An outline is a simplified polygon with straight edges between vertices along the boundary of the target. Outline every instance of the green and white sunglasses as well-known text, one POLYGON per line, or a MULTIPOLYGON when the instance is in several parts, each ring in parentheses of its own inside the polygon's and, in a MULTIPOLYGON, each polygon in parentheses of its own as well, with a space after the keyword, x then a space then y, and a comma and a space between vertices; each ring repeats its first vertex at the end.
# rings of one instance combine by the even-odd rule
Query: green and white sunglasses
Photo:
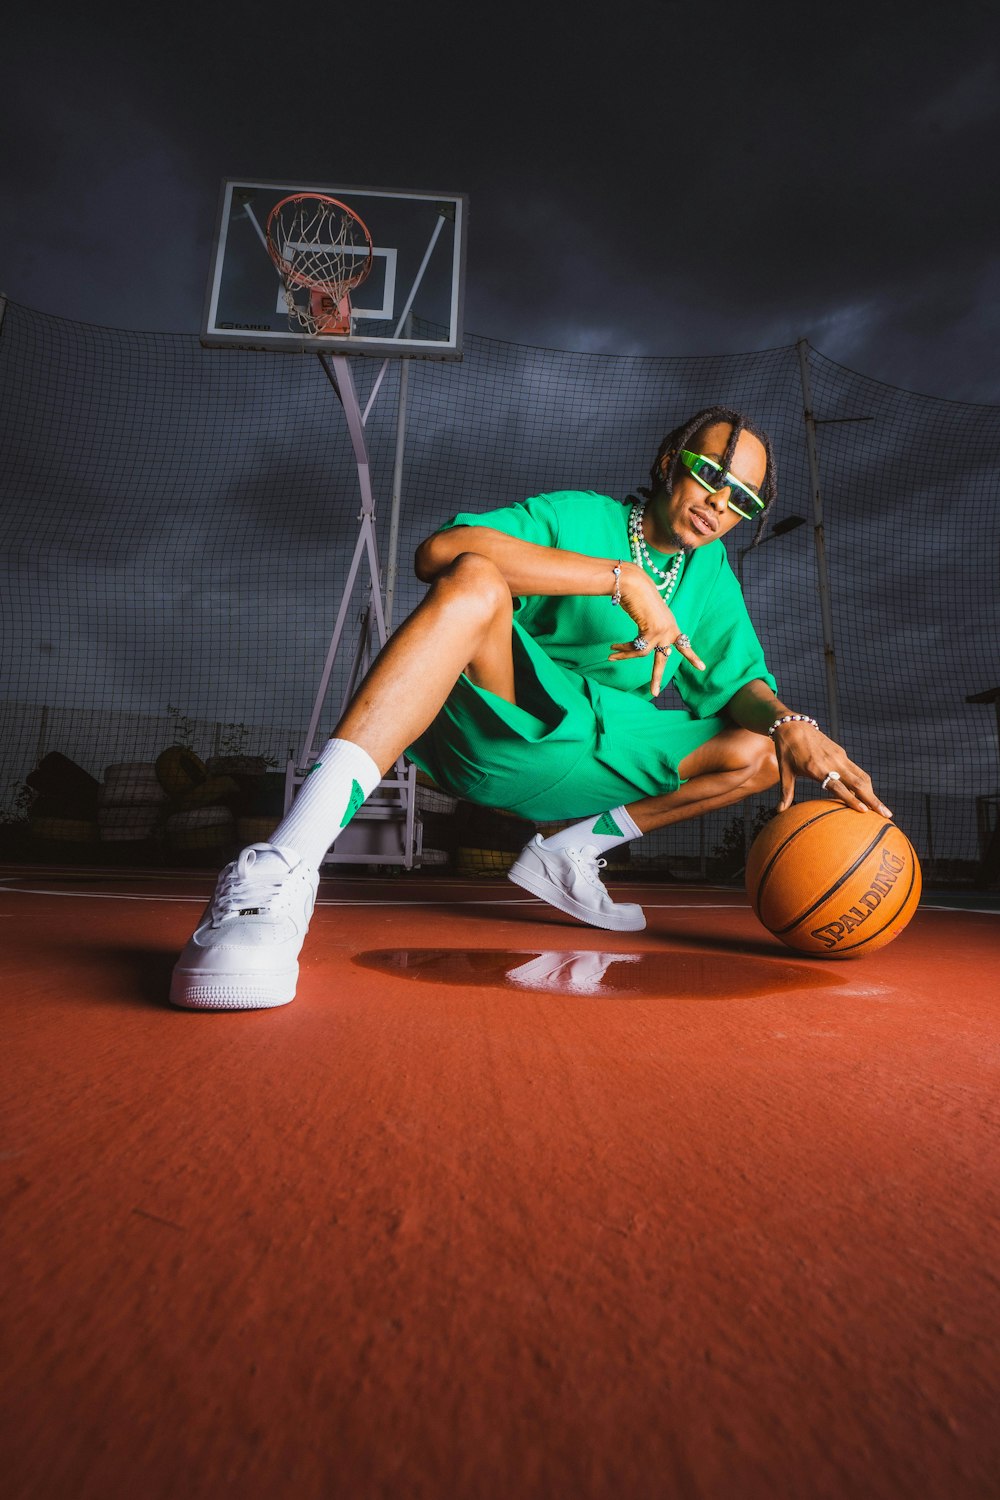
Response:
POLYGON ((724 488, 729 488, 730 496, 727 502, 728 508, 744 519, 750 519, 761 514, 766 508, 765 501, 730 472, 723 472, 722 466, 711 458, 686 450, 680 450, 679 460, 696 481, 707 491, 713 494, 724 488))

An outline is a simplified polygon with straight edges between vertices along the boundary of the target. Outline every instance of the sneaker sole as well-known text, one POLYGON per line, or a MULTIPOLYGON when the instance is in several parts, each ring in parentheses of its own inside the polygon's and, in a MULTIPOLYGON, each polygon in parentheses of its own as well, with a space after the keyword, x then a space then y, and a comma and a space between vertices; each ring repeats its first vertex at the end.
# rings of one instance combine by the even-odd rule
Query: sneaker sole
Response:
POLYGON ((263 977, 255 974, 227 976, 224 982, 207 980, 204 974, 194 971, 175 970, 171 983, 170 1004, 180 1008, 203 1010, 240 1010, 274 1008, 291 1002, 295 996, 298 971, 297 965, 294 969, 263 977))
POLYGON ((508 879, 550 905, 585 923, 605 930, 626 931, 643 931, 646 926, 645 916, 640 911, 638 919, 626 916, 611 920, 601 917, 560 892, 542 878, 522 869, 515 864, 508 872, 508 879))

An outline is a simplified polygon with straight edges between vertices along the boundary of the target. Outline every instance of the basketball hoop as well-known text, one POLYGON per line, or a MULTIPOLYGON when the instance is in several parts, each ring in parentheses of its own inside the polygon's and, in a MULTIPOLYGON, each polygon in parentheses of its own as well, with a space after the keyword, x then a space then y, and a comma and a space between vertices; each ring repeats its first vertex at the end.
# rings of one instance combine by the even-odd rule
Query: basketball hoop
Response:
POLYGON ((373 266, 372 240, 366 225, 354 211, 335 198, 319 194, 303 193, 285 197, 272 208, 266 223, 267 249, 280 275, 291 328, 298 327, 310 335, 351 335, 350 291, 364 281, 373 266), (307 296, 297 301, 296 292, 305 292, 307 296))

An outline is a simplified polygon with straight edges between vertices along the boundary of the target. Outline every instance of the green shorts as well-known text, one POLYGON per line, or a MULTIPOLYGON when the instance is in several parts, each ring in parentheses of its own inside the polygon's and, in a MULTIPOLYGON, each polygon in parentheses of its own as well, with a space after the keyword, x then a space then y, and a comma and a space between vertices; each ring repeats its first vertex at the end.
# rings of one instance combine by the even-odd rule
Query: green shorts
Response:
POLYGON ((515 620, 512 639, 517 703, 513 704, 461 676, 433 723, 405 752, 442 790, 479 804, 505 810, 534 821, 580 819, 641 798, 673 791, 682 783, 676 768, 686 755, 721 732, 730 722, 718 716, 698 720, 683 710, 657 710, 651 699, 598 684, 554 662, 515 620))

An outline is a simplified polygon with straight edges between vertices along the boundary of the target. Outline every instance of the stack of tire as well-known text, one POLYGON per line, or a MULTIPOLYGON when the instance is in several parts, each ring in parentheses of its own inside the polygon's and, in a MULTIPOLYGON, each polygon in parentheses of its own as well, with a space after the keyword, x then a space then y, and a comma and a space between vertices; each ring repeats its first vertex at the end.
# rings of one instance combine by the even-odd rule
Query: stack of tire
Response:
POLYGON ((461 832, 456 861, 458 874, 473 876, 504 874, 509 870, 519 852, 535 833, 535 824, 503 810, 466 803, 462 805, 459 817, 461 832))
POLYGON ((420 868, 451 867, 456 864, 459 836, 459 821, 456 815, 459 799, 441 791, 425 773, 417 770, 415 804, 423 829, 420 868))
MULTIPOLYGON (((422 864, 452 863, 459 874, 469 876, 506 874, 524 846, 538 833, 546 837, 571 825, 566 821, 533 823, 505 810, 460 801, 440 791, 425 773, 417 772, 417 808, 424 825, 422 864)), ((625 843, 610 851, 606 857, 608 873, 628 871, 632 845, 625 843)))
POLYGON ((284 814, 285 773, 270 771, 265 758, 246 756, 216 757, 207 763, 210 776, 222 775, 232 778, 240 788, 237 806, 236 835, 237 846, 241 848, 254 843, 268 842, 284 814))
POLYGON ((164 840, 169 853, 177 857, 213 860, 230 851, 236 840, 234 806, 241 790, 236 780, 224 774, 212 774, 206 764, 186 745, 171 745, 161 752, 155 764, 155 774, 168 804, 163 825, 164 840))
POLYGON ((104 771, 100 793, 98 819, 101 843, 105 846, 116 846, 116 853, 132 858, 149 854, 155 842, 166 798, 157 776, 155 763, 127 762, 108 765, 104 771))
POLYGON ((101 787, 96 778, 61 753, 49 752, 26 778, 26 784, 36 795, 28 813, 28 825, 32 841, 41 853, 60 856, 72 853, 83 853, 88 846, 95 847, 99 838, 98 815, 101 787))

